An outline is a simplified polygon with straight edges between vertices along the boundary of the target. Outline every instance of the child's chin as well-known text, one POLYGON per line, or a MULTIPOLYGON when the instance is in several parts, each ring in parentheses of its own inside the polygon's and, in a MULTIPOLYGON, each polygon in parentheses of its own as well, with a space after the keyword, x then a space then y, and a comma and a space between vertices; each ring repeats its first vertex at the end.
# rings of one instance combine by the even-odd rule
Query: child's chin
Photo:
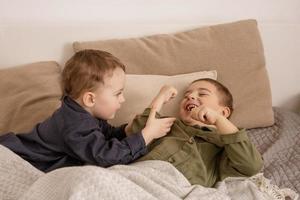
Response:
POLYGON ((107 120, 111 120, 115 118, 115 113, 113 114, 108 117, 107 116, 107 120))
POLYGON ((183 116, 185 117, 181 117, 181 119, 185 124, 193 126, 192 125, 198 124, 197 123, 194 119, 189 116, 183 116))
POLYGON ((115 118, 115 114, 111 114, 113 115, 109 115, 103 116, 105 115, 99 116, 96 117, 99 118, 103 120, 111 120, 115 118))

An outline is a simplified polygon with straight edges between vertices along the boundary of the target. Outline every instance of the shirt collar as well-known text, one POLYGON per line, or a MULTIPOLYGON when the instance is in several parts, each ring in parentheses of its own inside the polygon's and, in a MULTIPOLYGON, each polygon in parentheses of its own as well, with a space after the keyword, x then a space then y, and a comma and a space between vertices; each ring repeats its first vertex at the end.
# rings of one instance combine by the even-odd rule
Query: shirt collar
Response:
POLYGON ((196 129, 200 129, 204 131, 209 131, 213 132, 215 129, 216 128, 204 126, 196 125, 191 126, 186 124, 186 123, 183 122, 185 121, 179 120, 181 123, 182 124, 187 127, 189 126, 195 128, 196 129))
POLYGON ((62 100, 65 105, 78 112, 84 113, 88 113, 89 114, 83 107, 70 97, 66 95, 64 96, 63 96, 62 100))

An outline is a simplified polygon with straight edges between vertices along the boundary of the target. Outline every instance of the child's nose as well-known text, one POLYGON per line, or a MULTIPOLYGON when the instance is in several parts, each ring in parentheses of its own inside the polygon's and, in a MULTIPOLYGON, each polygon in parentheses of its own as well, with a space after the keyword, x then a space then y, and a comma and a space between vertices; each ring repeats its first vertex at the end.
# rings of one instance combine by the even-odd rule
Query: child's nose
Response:
POLYGON ((191 100, 195 100, 195 98, 194 97, 190 97, 187 99, 191 100))
POLYGON ((190 93, 192 94, 188 95, 188 99, 191 100, 195 100, 196 98, 196 97, 194 93, 190 93))

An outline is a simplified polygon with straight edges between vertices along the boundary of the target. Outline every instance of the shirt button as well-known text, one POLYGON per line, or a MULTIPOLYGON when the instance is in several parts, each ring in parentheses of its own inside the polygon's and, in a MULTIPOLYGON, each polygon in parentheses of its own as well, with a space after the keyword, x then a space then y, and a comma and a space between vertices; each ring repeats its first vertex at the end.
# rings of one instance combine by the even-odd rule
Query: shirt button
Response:
POLYGON ((193 144, 194 142, 194 138, 192 137, 190 137, 188 141, 189 144, 193 144))
POLYGON ((168 162, 173 163, 175 161, 174 158, 170 157, 168 160, 168 162))

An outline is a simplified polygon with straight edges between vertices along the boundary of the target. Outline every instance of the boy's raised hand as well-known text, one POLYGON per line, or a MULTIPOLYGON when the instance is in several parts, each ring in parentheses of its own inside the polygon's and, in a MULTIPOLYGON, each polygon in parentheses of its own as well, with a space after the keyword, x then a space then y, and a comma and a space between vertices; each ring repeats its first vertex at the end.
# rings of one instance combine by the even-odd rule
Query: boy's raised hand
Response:
POLYGON ((156 97, 153 100, 151 104, 151 108, 155 108, 157 112, 159 112, 163 104, 167 103, 167 102, 176 97, 177 93, 178 93, 176 89, 172 86, 166 85, 164 85, 160 90, 156 97))
POLYGON ((159 138, 164 136, 170 131, 171 127, 176 119, 172 117, 164 118, 157 119, 155 116, 156 112, 156 108, 151 108, 151 110, 147 120, 145 128, 142 130, 142 134, 144 138, 146 145, 147 145, 154 139, 159 138))
POLYGON ((175 88, 172 86, 168 85, 164 85, 161 89, 158 95, 161 96, 162 96, 162 97, 164 101, 165 104, 167 102, 174 98, 176 97, 174 96, 176 96, 178 92, 177 92, 176 88, 175 88))

